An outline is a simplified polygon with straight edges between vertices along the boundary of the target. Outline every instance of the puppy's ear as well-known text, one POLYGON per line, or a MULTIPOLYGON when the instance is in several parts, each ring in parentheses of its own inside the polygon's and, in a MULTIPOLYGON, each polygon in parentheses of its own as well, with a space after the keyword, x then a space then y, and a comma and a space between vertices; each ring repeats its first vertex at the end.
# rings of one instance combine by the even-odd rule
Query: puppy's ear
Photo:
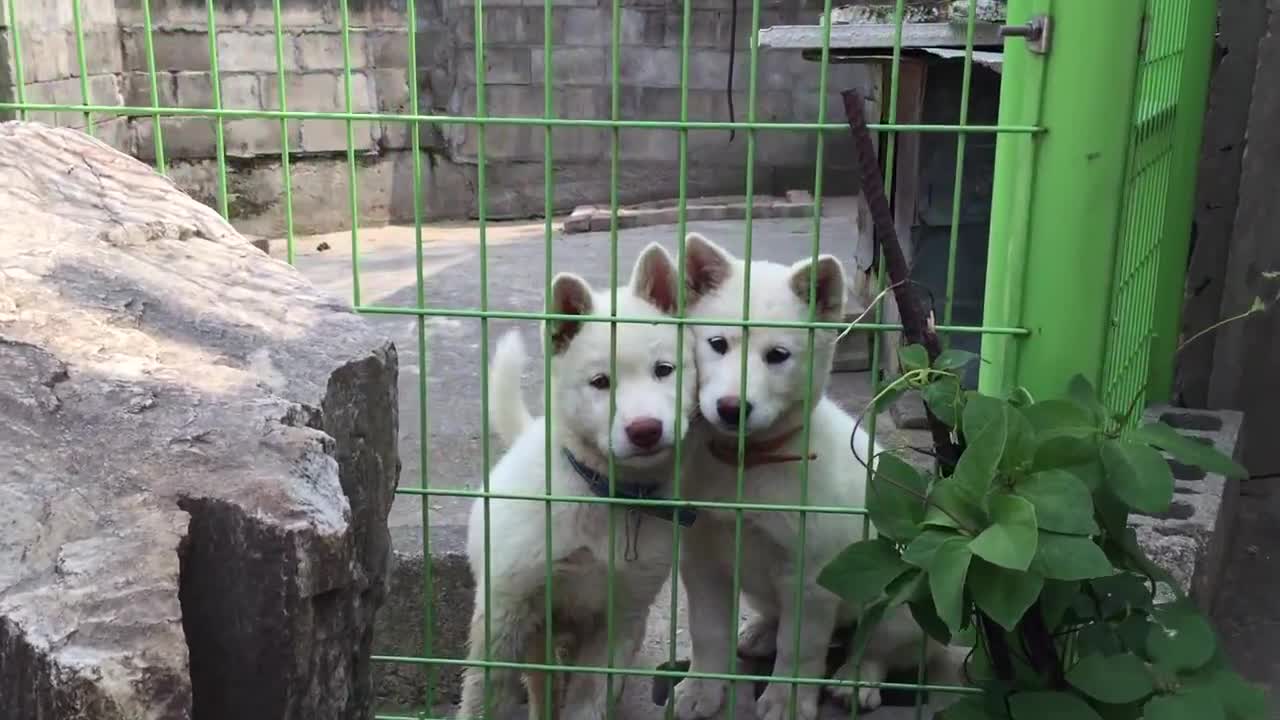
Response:
MULTIPOLYGON (((554 278, 552 284, 552 294, 548 311, 553 314, 581 316, 591 315, 593 309, 592 292, 590 286, 579 276, 568 273, 561 273, 554 278)), ((552 354, 557 355, 565 350, 573 338, 581 330, 582 322, 574 320, 550 319, 547 323, 551 345, 552 354)))
POLYGON ((635 296, 647 300, 665 313, 674 314, 677 308, 678 296, 678 280, 673 261, 667 251, 658 242, 653 242, 644 249, 637 260, 632 272, 631 289, 635 296))
POLYGON ((843 268, 838 259, 830 255, 822 255, 817 258, 816 273, 812 259, 801 260, 792 266, 792 273, 789 284, 799 301, 807 307, 810 297, 811 287, 814 291, 815 308, 818 321, 835 322, 840 320, 844 313, 846 290, 846 281, 843 268))
POLYGON ((686 236, 685 255, 685 280, 689 293, 689 301, 694 301, 718 289, 732 273, 733 258, 722 248, 698 233, 690 233, 686 236))

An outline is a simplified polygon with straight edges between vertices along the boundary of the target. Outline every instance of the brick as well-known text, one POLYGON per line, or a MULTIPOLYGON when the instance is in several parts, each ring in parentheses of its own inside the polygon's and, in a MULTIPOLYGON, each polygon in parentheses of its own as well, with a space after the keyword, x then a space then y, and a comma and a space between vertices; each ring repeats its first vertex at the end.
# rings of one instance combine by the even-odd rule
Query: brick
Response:
MULTIPOLYGON (((215 156, 214 124, 212 120, 203 118, 166 118, 161 121, 161 128, 166 158, 170 160, 211 158, 215 156)), ((139 158, 145 161, 155 161, 155 145, 152 120, 139 120, 133 122, 136 137, 134 142, 139 158)))
MULTIPOLYGON (((728 10, 699 10, 692 13, 689 39, 691 48, 727 48, 729 43, 731 18, 728 10)), ((663 44, 679 48, 683 42, 683 14, 678 11, 664 13, 664 29, 663 44)), ((739 48, 749 48, 750 20, 750 10, 743 13, 740 8, 739 21, 739 48)))
MULTIPOLYGON (((581 46, 606 47, 611 46, 612 28, 612 8, 606 5, 600 7, 582 8, 559 8, 553 11, 553 41, 559 46, 577 47, 581 46)), ((664 12, 625 8, 621 12, 619 32, 621 45, 661 45, 664 33, 664 12)))
POLYGON ((605 4, 599 0, 524 0, 523 5, 542 9, 545 3, 549 3, 554 7, 596 7, 605 4))
MULTIPOLYGON (((576 86, 601 86, 607 84, 609 53, 603 48, 577 47, 558 47, 552 49, 552 59, 553 87, 576 86)), ((541 85, 544 71, 543 49, 535 48, 528 51, 531 63, 531 82, 541 85)))
MULTIPOLYGON (((277 70, 275 36, 270 33, 254 33, 231 31, 219 31, 217 40, 219 69, 226 72, 243 71, 273 72, 277 70)), ((297 69, 296 57, 286 49, 284 61, 286 70, 297 69)))
MULTIPOLYGON (((292 36, 291 43, 296 53, 298 66, 301 70, 344 69, 344 55, 341 32, 307 32, 292 36)), ((370 55, 367 34, 361 31, 353 31, 349 33, 350 51, 350 63, 352 68, 368 68, 370 55)))
MULTIPOLYGON (((531 59, 529 50, 522 47, 496 47, 487 49, 485 53, 486 71, 486 84, 498 85, 513 84, 528 84, 531 80, 531 59)), ((461 83, 472 84, 476 82, 474 61, 472 57, 468 57, 458 64, 457 78, 461 83)))
MULTIPOLYGON (((27 82, 41 82, 57 80, 71 76, 73 67, 77 67, 74 44, 69 33, 63 32, 37 33, 27 31, 22 34, 24 77, 27 82)), ((10 52, 7 45, 5 51, 10 52)))
MULTIPOLYGON (((411 110, 407 74, 407 70, 390 68, 373 70, 373 76, 378 113, 409 114, 411 110)), ((381 129, 381 148, 410 148, 413 125, 405 122, 383 122, 381 129)))

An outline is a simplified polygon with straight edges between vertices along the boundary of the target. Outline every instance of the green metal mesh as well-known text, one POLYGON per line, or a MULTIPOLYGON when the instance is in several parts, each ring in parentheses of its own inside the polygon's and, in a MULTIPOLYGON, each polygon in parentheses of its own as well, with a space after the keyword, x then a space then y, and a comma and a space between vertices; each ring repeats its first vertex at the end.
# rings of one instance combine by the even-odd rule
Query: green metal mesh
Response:
POLYGON ((1188 19, 1192 0, 1148 0, 1142 47, 1137 74, 1137 84, 1124 189, 1122 216, 1114 273, 1112 305, 1101 388, 1102 400, 1118 414, 1145 404, 1153 338, 1162 245, 1165 239, 1166 204, 1180 148, 1175 145, 1188 31, 1188 19))
MULTIPOLYGON (((74 17, 81 104, 28 103, 25 93, 20 2, 7 0, 16 101, 0 104, 24 118, 33 111, 82 113, 92 133, 94 115, 152 119, 157 172, 168 173, 161 118, 204 117, 214 122, 217 165, 217 210, 228 216, 227 163, 223 124, 234 119, 264 118, 280 122, 287 260, 295 258, 294 183, 289 147, 289 124, 314 119, 345 122, 351 233, 353 306, 365 314, 410 316, 416 321, 418 398, 421 409, 418 448, 421 471, 415 483, 404 477, 397 493, 421 497, 423 556, 430 559, 431 496, 474 497, 485 506, 486 525, 491 498, 521 499, 545 504, 548 546, 552 502, 636 503, 632 500, 555 496, 548 485, 544 494, 520 495, 491 493, 488 418, 489 320, 538 321, 562 317, 542 312, 495 311, 489 308, 486 129, 498 125, 543 128, 545 281, 549 300, 555 246, 553 129, 586 126, 610 132, 610 286, 618 282, 620 135, 626 129, 667 130, 679 134, 678 222, 673 230, 682 266, 688 202, 689 133, 732 129, 746 134, 745 255, 751 260, 757 152, 760 132, 806 132, 816 134, 811 255, 818 256, 821 227, 826 134, 849 131, 843 118, 828 118, 825 101, 811 122, 761 122, 758 116, 760 1, 751 2, 747 115, 740 123, 689 119, 689 59, 692 1, 683 0, 680 54, 680 110, 678 118, 639 120, 622 118, 620 64, 622 0, 612 0, 610 100, 608 118, 561 118, 553 101, 553 0, 543 2, 543 113, 537 117, 493 117, 486 112, 485 2, 474 0, 476 104, 474 116, 425 115, 419 101, 416 2, 407 2, 409 103, 406 113, 354 113, 349 0, 339 0, 344 73, 342 108, 302 112, 288 109, 282 0, 273 0, 278 110, 223 108, 219 70, 215 0, 206 0, 213 107, 164 107, 158 87, 151 0, 138 0, 143 14, 150 106, 109 106, 91 102, 88 72, 99 59, 87 56, 80 0, 68 0, 74 17), (415 305, 404 307, 364 303, 361 293, 359 193, 354 129, 356 123, 401 123, 411 125, 417 269, 415 305), (423 125, 476 127, 481 289, 478 308, 440 307, 427 304, 423 262, 424 186, 420 130, 423 125), (476 318, 481 328, 482 489, 478 490, 432 487, 427 443, 432 405, 428 392, 430 346, 426 323, 432 317, 476 318)), ((1124 204, 1124 222, 1115 274, 1114 320, 1108 342, 1104 392, 1114 407, 1140 391, 1146 372, 1151 300, 1163 218, 1162 193, 1168 181, 1180 52, 1188 28, 1178 20, 1188 0, 1149 0, 1150 31, 1142 57, 1124 204)), ((892 188, 897 133, 956 133, 955 177, 945 295, 939 331, 1008 336, 1019 342, 1028 331, 1016 326, 956 326, 951 324, 962 185, 969 133, 1034 135, 1043 129, 1036 124, 974 125, 968 123, 977 2, 970 0, 961 99, 954 124, 899 124, 897 102, 902 51, 904 0, 897 0, 894 15, 895 35, 885 120, 871 128, 885 134, 886 185, 892 188)), ((434 581, 427 561, 422 586, 424 631, 418 656, 375 656, 378 662, 427 667, 428 677, 418 718, 427 717, 438 702, 438 672, 455 672, 467 663, 490 668, 604 672, 611 683, 623 676, 686 676, 679 672, 620 667, 570 668, 554 665, 552 632, 548 632, 543 664, 523 664, 489 659, 480 663, 440 656, 435 647, 434 581)), ((736 499, 695 503, 680 499, 681 477, 675 477, 675 500, 649 503, 732 510, 735 518, 734 557, 741 559, 744 511, 799 512, 802 546, 807 513, 864 514, 865 508, 743 503, 743 472, 740 464, 736 499)), ((845 329, 843 324, 753 322, 744 296, 741 318, 718 319, 709 324, 742 326, 751 327, 802 327, 814 330, 845 329)), ((899 328, 883 321, 883 308, 877 307, 875 321, 860 324, 859 329, 875 332, 872 376, 878 390, 881 332, 899 328)), ((831 26, 826 23, 821 54, 819 96, 827 98, 831 26)), ((678 563, 672 565, 670 660, 675 660, 678 563)), ((832 680, 799 677, 795 667, 785 680, 796 684, 840 684, 832 680)), ((682 282, 678 316, 661 322, 687 324, 682 282)), ((654 321, 617 316, 615 291, 610 314, 614 323, 654 321)), ((610 565, 616 553, 616 513, 611 513, 610 565)), ((991 255, 1007 252, 1004 237, 991 238, 991 255)), ((552 626, 550 570, 548 565, 546 625, 552 626)), ((704 677, 757 680, 770 678, 735 674, 735 663, 729 674, 704 677)), ((552 453, 549 414, 545 466, 549 478, 552 453)), ((922 670, 918 684, 880 686, 904 689, 928 687, 922 670)), ((800 485, 807 490, 808 459, 798 470, 800 485)), ((607 625, 613 647, 612 581, 607 625)), ((735 561, 734 589, 741 587, 739 563, 735 561)), ((545 383, 544 407, 551 406, 550 383, 545 383)), ((679 548, 681 527, 673 523, 674 544, 679 548)), ((741 702, 730 685, 729 706, 741 702)), ((677 388, 683 374, 694 369, 677 367, 677 388)), ((542 372, 549 377, 551 359, 545 358, 542 372)), ((874 438, 876 423, 873 413, 868 426, 874 438)), ((878 289, 885 289, 882 262, 878 289)), ((824 12, 829 14, 833 0, 824 0, 824 12)), ((738 615, 735 591, 734 634, 738 615)), ((746 449, 740 438, 739 460, 746 449)), ((810 432, 806 413, 804 437, 810 432)))

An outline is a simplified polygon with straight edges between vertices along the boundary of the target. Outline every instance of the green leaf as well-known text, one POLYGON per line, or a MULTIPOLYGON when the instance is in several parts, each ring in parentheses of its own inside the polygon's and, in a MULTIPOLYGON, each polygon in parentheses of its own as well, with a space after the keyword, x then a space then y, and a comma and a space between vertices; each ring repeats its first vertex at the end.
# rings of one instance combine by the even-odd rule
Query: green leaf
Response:
POLYGON ((1193 607, 1186 603, 1178 603, 1160 611, 1155 615, 1148 631, 1146 650, 1154 662, 1167 669, 1182 672, 1198 669, 1213 658, 1217 645, 1215 634, 1208 623, 1193 607))
POLYGON ((1101 458, 1106 474, 1107 485, 1118 498, 1137 511, 1149 514, 1158 514, 1166 511, 1171 503, 1174 491, 1174 480, 1168 464, 1158 452, 1144 445, 1124 440, 1105 440, 1101 446, 1101 458))
POLYGON ((893 454, 882 453, 877 456, 868 489, 867 508, 872 523, 878 532, 900 542, 908 542, 919 533, 919 524, 924 520, 925 508, 924 499, 928 491, 928 481, 919 471, 893 454))
POLYGON ((1164 423, 1151 423, 1129 434, 1129 439, 1156 447, 1167 452, 1180 462, 1198 467, 1208 472, 1220 474, 1229 477, 1244 479, 1248 477, 1247 470, 1212 446, 1200 443, 1179 433, 1164 423))
POLYGON ((1119 573, 1110 577, 1091 580, 1089 585, 1098 597, 1104 614, 1108 616, 1119 615, 1136 608, 1146 609, 1152 606, 1152 595, 1146 578, 1133 573, 1119 573))
POLYGON ((1225 720, 1223 704, 1211 693, 1201 688, 1170 695, 1162 695, 1154 697, 1145 704, 1143 716, 1144 720, 1225 720))
POLYGON ((908 570, 910 566, 903 562, 894 543, 885 537, 850 544, 819 572, 818 581, 820 585, 855 606, 860 607, 880 596, 888 584, 908 570))
POLYGON ((922 399, 937 418, 950 427, 954 428, 957 422, 961 405, 961 387, 958 379, 953 377, 945 377, 928 384, 921 392, 922 399))
POLYGON ((880 413, 885 411, 891 406, 905 393, 910 389, 904 381, 903 383, 886 388, 875 398, 872 404, 875 413, 880 413))
POLYGON ((952 479, 966 488, 971 497, 981 499, 989 489, 1005 450, 1008 432, 1008 417, 1009 407, 1005 401, 971 392, 967 397, 962 418, 965 448, 957 464, 952 479))
POLYGON ((949 531, 934 529, 927 529, 910 542, 902 555, 902 559, 909 564, 926 569, 932 565, 934 555, 939 547, 949 539, 964 539, 960 535, 949 531))
POLYGON ((1007 474, 1016 471, 1020 471, 1029 467, 1033 462, 1038 444, 1037 433, 1019 409, 1012 407, 1007 407, 1008 433, 1004 455, 1000 464, 1000 469, 1007 474))
POLYGON ((1022 409, 1025 416, 1037 433, 1043 435, 1067 433, 1077 435, 1101 430, 1101 423, 1086 409, 1075 402, 1065 399, 1051 399, 1035 403, 1022 409))
POLYGON ((991 707, 985 698, 981 696, 964 697, 942 709, 935 717, 941 720, 1002 720, 1008 717, 1005 713, 991 707))
POLYGON ((912 616, 917 625, 930 637, 945 646, 951 644, 952 634, 946 624, 939 618, 930 596, 922 600, 909 602, 909 608, 912 616))
POLYGON ((996 565, 1014 570, 1023 571, 1030 567, 1037 545, 1037 520, 1034 506, 1026 499, 1013 495, 996 495, 990 501, 992 524, 970 543, 970 550, 976 555, 996 565))
POLYGON ((1046 625, 1051 631, 1057 629, 1062 622, 1066 612, 1071 606, 1080 591, 1079 583, 1074 581, 1046 580, 1040 595, 1040 606, 1046 625))
POLYGON ((915 569, 911 569, 891 582, 885 589, 884 594, 888 609, 900 606, 912 600, 921 595, 921 591, 925 586, 925 573, 915 569))
POLYGON ((1108 576, 1114 573, 1113 566, 1101 548, 1090 539, 1086 537, 1053 533, 1041 531, 1039 535, 1039 541, 1036 554, 1030 569, 1048 579, 1059 580, 1083 580, 1108 576))
POLYGON ((1097 424, 1107 417, 1107 411, 1100 401, 1091 383, 1082 375, 1077 374, 1069 380, 1067 395, 1074 402, 1089 413, 1097 424))
POLYGON ((872 631, 881 621, 888 608, 887 600, 882 599, 873 603, 863 610, 855 627, 850 650, 850 657, 861 657, 872 635, 872 631))
POLYGON ((1088 487, 1075 475, 1059 468, 1037 472, 1020 480, 1014 488, 1014 492, 1027 500, 1034 506, 1039 528, 1053 532, 1078 535, 1093 535, 1099 533, 1100 529, 1094 519, 1093 499, 1088 487))
POLYGON ((1102 720, 1095 710, 1077 695, 1066 692, 1024 692, 1013 695, 1009 698, 1009 706, 1014 720, 1102 720))
POLYGON ((904 372, 924 369, 929 367, 929 360, 927 351, 923 345, 915 344, 906 346, 900 348, 898 353, 900 364, 904 372))
POLYGON ((929 497, 929 506, 926 510, 923 525, 954 528, 975 532, 986 525, 986 518, 981 506, 982 496, 974 493, 971 488, 960 483, 956 476, 941 479, 935 483, 929 497))
POLYGON ((1044 436, 1037 446, 1031 469, 1037 471, 1052 469, 1066 469, 1092 463, 1096 465, 1098 458, 1098 443, 1094 436, 1077 436, 1062 434, 1044 436))
POLYGON ((1013 389, 1009 394, 1008 401, 1011 406, 1021 409, 1034 404, 1034 399, 1028 390, 1024 387, 1018 386, 1013 389))
POLYGON ((1067 672, 1067 679, 1070 684, 1092 698, 1110 704, 1120 704, 1134 702, 1147 696, 1155 690, 1152 678, 1143 660, 1130 652, 1111 656, 1091 655, 1083 658, 1067 672))
POLYGON ((940 545, 934 554, 933 560, 928 570, 931 594, 939 617, 953 633, 960 629, 965 619, 964 610, 964 591, 966 578, 972 555, 965 538, 951 538, 940 545))
POLYGON ((1225 707, 1227 715, 1231 720, 1263 720, 1267 715, 1267 705, 1266 694, 1262 688, 1247 682, 1237 674, 1228 670, 1217 670, 1212 674, 1209 685, 1225 707))
POLYGON ((968 582, 969 591, 978 607, 985 613, 1007 630, 1012 632, 1027 610, 1038 598, 1044 585, 1044 579, 1036 574, 1005 569, 978 559, 970 566, 968 582))
POLYGON ((935 369, 953 372, 962 369, 978 358, 977 354, 958 349, 948 349, 943 351, 933 363, 935 369))

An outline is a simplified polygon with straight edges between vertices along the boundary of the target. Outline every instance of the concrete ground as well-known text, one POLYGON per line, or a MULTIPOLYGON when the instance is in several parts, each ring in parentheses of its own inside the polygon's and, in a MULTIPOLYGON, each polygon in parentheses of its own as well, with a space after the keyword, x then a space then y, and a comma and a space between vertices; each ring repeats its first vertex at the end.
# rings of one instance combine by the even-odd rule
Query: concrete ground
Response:
POLYGON ((1280 616, 1280 545, 1280 477, 1252 479, 1241 484, 1241 496, 1234 534, 1228 547, 1226 565, 1213 610, 1213 619, 1231 663, 1245 678, 1268 688, 1271 699, 1271 718, 1280 718, 1280 703, 1276 703, 1276 690, 1280 688, 1280 616))
MULTIPOLYGON (((482 321, 472 318, 435 317, 427 319, 426 443, 419 428, 424 413, 419 398, 417 319, 406 316, 368 315, 369 320, 395 340, 401 361, 400 444, 403 466, 401 487, 427 482, 433 487, 480 488, 482 481, 480 378, 482 321)), ((541 309, 545 284, 545 231, 543 223, 493 223, 487 229, 488 305, 490 309, 530 311, 541 309)), ((479 309, 482 295, 480 251, 476 226, 458 224, 423 227, 423 263, 428 307, 463 309, 479 309)), ((363 228, 359 235, 361 304, 410 308, 416 304, 415 233, 412 227, 363 228)), ((352 298, 351 234, 344 232, 296 240, 296 267, 313 282, 345 298, 352 298)), ((561 234, 557 227, 551 234, 552 269, 574 271, 598 287, 607 287, 610 274, 610 246, 608 233, 561 234)), ((790 263, 811 253, 813 221, 808 219, 763 219, 754 222, 754 257, 790 263)), ((397 551, 421 553, 422 501, 416 496, 400 495, 389 518, 397 551)), ((623 230, 618 237, 618 276, 625 283, 635 256, 652 240, 674 249, 678 233, 674 225, 623 230)), ((641 666, 651 668, 668 659, 672 597, 667 588, 654 612, 641 666)), ((821 250, 852 258, 854 237, 839 203, 829 203, 822 223, 821 250)), ((863 408, 871 395, 866 372, 834 375, 830 392, 845 408, 863 408)), ((434 496, 429 498, 431 527, 465 525, 470 499, 434 496)), ((735 253, 743 250, 744 223, 731 221, 690 223, 689 230, 701 232, 735 253)), ((629 683, 626 718, 659 717, 661 712, 648 700, 649 682, 629 683)), ((490 344, 509 328, 518 325, 531 351, 539 347, 536 324, 493 319, 487 322, 490 344)), ((535 412, 542 406, 541 357, 532 359, 524 377, 526 398, 535 412)), ((676 656, 688 657, 682 596, 677 598, 680 616, 676 637, 676 656)), ((885 443, 905 443, 886 414, 880 418, 885 443)), ((885 709, 868 717, 891 719, 902 709, 885 709)), ((284 242, 272 241, 272 255, 284 258, 284 242)), ((490 449, 492 460, 503 450, 494 443, 490 449)), ((830 708, 833 718, 848 712, 830 708)))

